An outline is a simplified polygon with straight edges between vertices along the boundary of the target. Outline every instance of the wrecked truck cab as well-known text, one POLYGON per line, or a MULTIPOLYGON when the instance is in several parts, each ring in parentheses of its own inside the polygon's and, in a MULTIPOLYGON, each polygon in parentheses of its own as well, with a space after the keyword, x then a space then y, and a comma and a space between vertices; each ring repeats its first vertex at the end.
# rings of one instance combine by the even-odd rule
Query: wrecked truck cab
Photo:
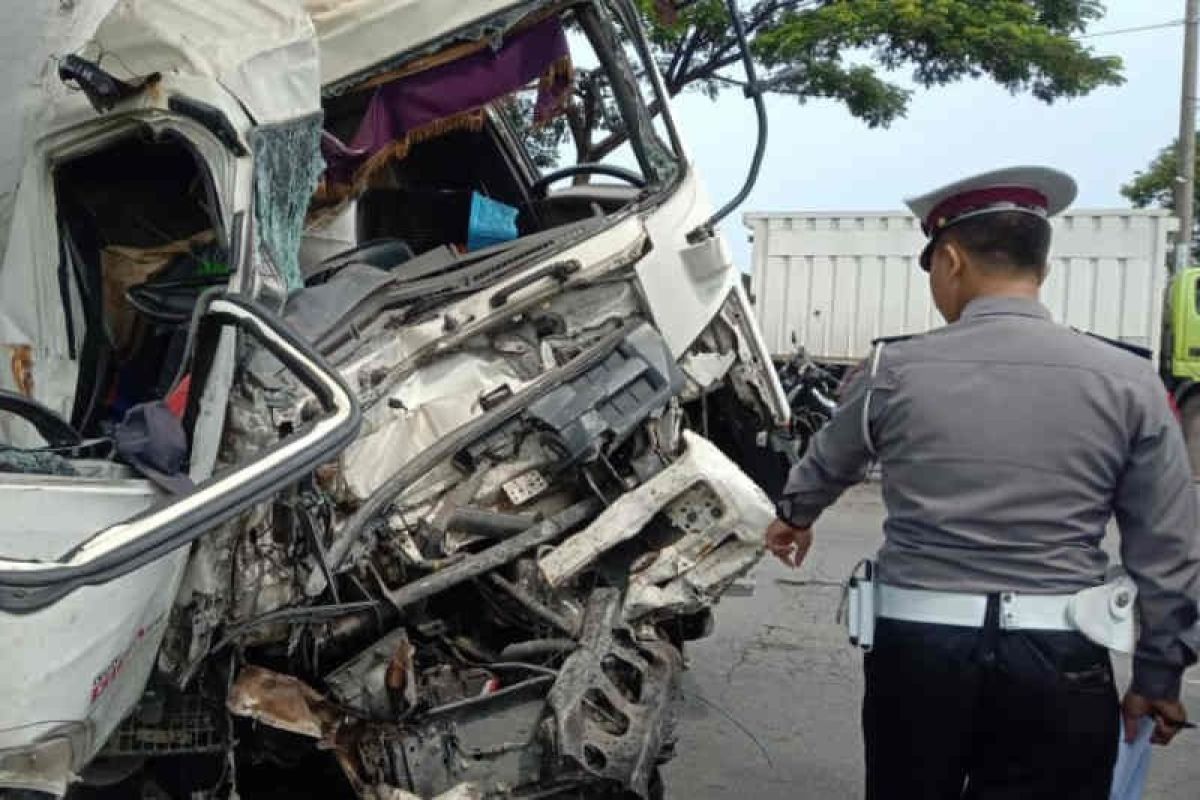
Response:
MULTIPOLYGON (((190 635, 163 653, 183 684, 207 670, 234 677, 226 707, 242 737, 275 760, 272 780, 294 781, 308 754, 325 751, 358 796, 433 796, 471 785, 486 796, 652 796, 661 790, 655 770, 672 749, 683 640, 705 633, 708 610, 758 560, 771 506, 761 491, 704 434, 753 435, 787 414, 733 269, 717 247, 696 247, 685 236, 709 216, 695 176, 669 123, 656 128, 649 107, 666 105, 632 7, 624 3, 488 3, 469 21, 433 4, 312 2, 323 57, 326 172, 314 202, 302 262, 311 286, 287 310, 360 394, 364 431, 324 474, 322 487, 304 500, 313 521, 298 524, 278 508, 255 530, 229 531, 214 560, 243 542, 263 555, 251 577, 208 587, 180 611, 190 635), (602 170, 587 157, 588 130, 571 124, 597 90, 608 93, 605 108, 630 141, 622 158, 602 170), (299 567, 281 562, 280 529, 317 541, 299 567), (276 614, 339 609, 343 618, 278 626, 276 614), (551 160, 537 147, 558 119, 568 131, 551 160), (234 642, 211 622, 213 607, 243 623, 234 642), (233 650, 253 654, 249 671, 227 667, 233 650), (282 751, 267 745, 282 733, 301 738, 282 751)), ((287 405, 246 396, 231 417, 246 438, 288 415, 287 405)))
MULTIPOLYGON (((189 548, 145 552, 164 575, 152 594, 128 600, 129 613, 153 622, 127 657, 128 636, 97 626, 108 660, 103 720, 83 719, 92 737, 38 786, 61 794, 70 775, 111 792, 224 796, 286 791, 396 798, 418 795, 653 797, 662 790, 656 767, 672 753, 683 643, 706 632, 711 606, 757 559, 771 504, 728 454, 788 414, 734 268, 717 240, 687 241, 710 211, 678 137, 633 4, 624 1, 439 3, 416 0, 306 0, 320 52, 320 86, 289 115, 278 101, 312 74, 304 45, 280 31, 277 4, 218 4, 207 43, 173 0, 122 3, 97 34, 130 90, 99 117, 76 95, 77 112, 92 126, 136 123, 148 103, 183 145, 152 162, 133 154, 125 171, 115 150, 62 175, 95 187, 131 174, 168 181, 186 152, 207 180, 175 179, 172 202, 209 197, 184 214, 84 190, 71 226, 109 230, 146 218, 185 254, 145 253, 147 242, 71 234, 102 257, 81 285, 116 308, 75 313, 85 293, 69 282, 64 296, 53 259, 37 275, 42 290, 33 367, 62 378, 27 382, 24 391, 73 421, 81 374, 106 373, 88 386, 89 437, 101 439, 129 405, 173 398, 185 384, 190 477, 236 475, 307 435, 325 418, 302 369, 250 337, 198 336, 189 313, 212 284, 276 311, 268 328, 293 333, 351 394, 362 421, 351 441, 331 436, 322 461, 291 458, 287 478, 198 529, 189 548), (133 42, 147 29, 188 53, 189 105, 171 104, 175 62, 133 42), (105 251, 125 245, 143 270, 105 296, 105 251), (119 368, 95 371, 80 352, 97 316, 119 368), (281 44, 239 59, 237 47, 265 25, 281 44), (164 339, 131 367, 148 325, 164 339), (131 348, 110 340, 124 311, 131 348), (155 385, 126 375, 173 376, 155 385)), ((52 740, 41 765, 61 752, 49 729, 29 740, 14 721, 10 751, 28 786, 29 750, 52 740)), ((121 586, 131 573, 69 591, 35 613, 63 612, 87 592, 121 586)), ((133 505, 87 515, 98 528, 140 511, 133 505)), ((162 135, 138 135, 123 146, 177 144, 162 135)), ((24 664, 50 661, 48 650, 30 641, 24 664)))
POLYGON ((26 121, 29 133, 0 265, 0 344, 6 355, 0 375, 0 702, 0 787, 62 794, 92 760, 145 692, 188 558, 188 545, 202 533, 307 474, 352 440, 359 422, 357 400, 305 342, 286 329, 268 307, 271 285, 286 285, 272 237, 281 226, 279 183, 293 173, 279 140, 318 136, 316 44, 309 19, 297 8, 289 15, 265 4, 209 3, 199 13, 177 2, 62 8, 102 20, 78 55, 63 55, 47 67, 42 95, 26 121), (216 460, 238 350, 253 346, 270 351, 307 390, 312 412, 295 432, 239 462, 216 460), (291 74, 275 79, 263 68, 288 64, 291 74), (188 20, 188 38, 162 35, 188 20))
MULTIPOLYGON (((211 365, 223 326, 238 327, 284 363, 312 393, 321 409, 304 429, 281 440, 246 463, 224 469, 194 485, 181 475, 166 497, 158 483, 172 483, 163 475, 139 462, 136 470, 112 460, 88 458, 83 439, 45 449, 5 449, 6 466, 17 473, 0 472, 0 500, 9 514, 0 528, 0 630, 6 646, 0 691, 6 702, 0 721, 0 786, 62 794, 141 698, 167 626, 168 613, 183 574, 188 546, 205 532, 307 474, 351 441, 360 420, 354 396, 304 342, 274 322, 273 315, 251 301, 208 295, 198 308, 197 361, 211 365)), ((157 407, 157 424, 138 431, 144 439, 177 429, 182 441, 184 428, 165 407, 157 407)), ((6 407, 28 420, 31 407, 48 414, 43 406, 6 407)))

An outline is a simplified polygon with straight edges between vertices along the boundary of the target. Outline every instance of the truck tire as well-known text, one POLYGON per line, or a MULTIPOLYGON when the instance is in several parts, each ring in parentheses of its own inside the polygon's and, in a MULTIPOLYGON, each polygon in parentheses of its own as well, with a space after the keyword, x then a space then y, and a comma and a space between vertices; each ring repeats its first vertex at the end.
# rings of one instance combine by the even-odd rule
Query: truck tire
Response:
POLYGON ((1181 408, 1181 422, 1194 480, 1200 480, 1200 393, 1196 393, 1186 398, 1181 408))

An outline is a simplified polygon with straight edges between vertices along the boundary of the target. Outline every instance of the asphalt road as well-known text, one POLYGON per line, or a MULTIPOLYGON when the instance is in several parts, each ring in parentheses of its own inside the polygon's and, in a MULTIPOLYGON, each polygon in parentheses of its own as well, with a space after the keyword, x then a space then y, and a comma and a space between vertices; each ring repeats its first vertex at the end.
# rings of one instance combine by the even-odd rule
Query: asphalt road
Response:
MULTIPOLYGON (((878 549, 883 511, 876 486, 864 486, 851 492, 817 524, 815 545, 802 569, 791 572, 773 559, 764 559, 752 576, 753 596, 727 597, 717 609, 714 635, 689 646, 678 755, 665 769, 667 796, 675 800, 735 797, 759 800, 810 798, 853 798, 862 796, 862 748, 858 720, 861 691, 861 657, 847 644, 843 630, 834 621, 841 581, 856 561, 878 549)), ((1200 795, 1200 730, 1183 733, 1169 749, 1156 748, 1145 797, 1164 800, 1196 800, 1200 795)), ((1200 718, 1200 668, 1185 675, 1185 699, 1193 718, 1200 718)), ((1117 663, 1121 684, 1127 680, 1128 663, 1117 663)))

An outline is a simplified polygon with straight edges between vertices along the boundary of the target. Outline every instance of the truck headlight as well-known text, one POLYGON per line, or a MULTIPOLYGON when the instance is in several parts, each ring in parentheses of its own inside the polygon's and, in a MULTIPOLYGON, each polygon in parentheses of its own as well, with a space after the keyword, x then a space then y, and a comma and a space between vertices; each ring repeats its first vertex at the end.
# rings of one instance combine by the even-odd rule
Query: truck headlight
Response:
POLYGON ((73 746, 70 737, 63 735, 57 735, 25 747, 0 750, 0 789, 21 789, 44 792, 58 796, 64 795, 72 776, 73 746))

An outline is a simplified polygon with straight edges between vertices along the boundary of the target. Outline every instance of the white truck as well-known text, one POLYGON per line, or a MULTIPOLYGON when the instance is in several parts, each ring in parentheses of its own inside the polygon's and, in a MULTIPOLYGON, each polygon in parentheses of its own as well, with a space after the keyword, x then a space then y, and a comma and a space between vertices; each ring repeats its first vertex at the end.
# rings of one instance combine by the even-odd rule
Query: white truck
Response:
MULTIPOLYGON (((773 356, 785 359, 799 341, 817 362, 854 363, 868 354, 873 338, 922 332, 942 323, 931 303, 926 276, 915 263, 924 241, 917 220, 905 212, 748 212, 743 218, 753 240, 751 292, 755 299, 755 314, 773 356)), ((1055 219, 1050 269, 1042 298, 1059 322, 1157 352, 1162 322, 1168 236, 1179 224, 1166 210, 1101 210, 1075 209, 1055 219)))
POLYGON ((2 130, 0 316, 0 795, 9 790, 116 797, 357 796, 653 797, 663 793, 656 766, 670 754, 684 640, 704 635, 721 592, 756 562, 771 507, 758 486, 709 440, 785 424, 788 409, 737 274, 711 230, 710 209, 683 149, 633 4, 627 0, 496 0, 451 4, 429 0, 82 0, 24 4, 10 17, 3 60, 15 101, 2 130), (576 64, 585 64, 630 138, 626 161, 539 170, 525 145, 538 126, 572 110, 576 64))

